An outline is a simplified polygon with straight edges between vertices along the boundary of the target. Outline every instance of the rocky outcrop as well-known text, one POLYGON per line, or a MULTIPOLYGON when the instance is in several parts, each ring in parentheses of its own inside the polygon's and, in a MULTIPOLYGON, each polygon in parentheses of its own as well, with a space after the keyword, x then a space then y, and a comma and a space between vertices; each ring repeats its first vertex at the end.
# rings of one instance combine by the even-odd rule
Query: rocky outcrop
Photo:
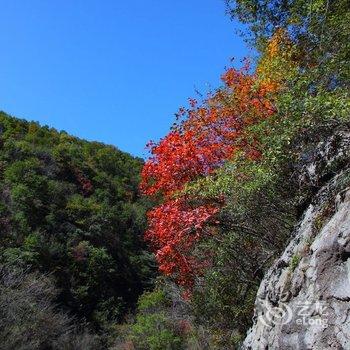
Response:
POLYGON ((299 170, 299 177, 301 182, 310 184, 318 189, 295 231, 289 244, 282 255, 270 269, 261 284, 257 295, 253 327, 249 331, 243 345, 243 349, 260 350, 271 349, 292 350, 321 349, 350 349, 350 179, 348 167, 350 152, 350 134, 343 131, 332 136, 327 140, 318 144, 305 159, 299 170))

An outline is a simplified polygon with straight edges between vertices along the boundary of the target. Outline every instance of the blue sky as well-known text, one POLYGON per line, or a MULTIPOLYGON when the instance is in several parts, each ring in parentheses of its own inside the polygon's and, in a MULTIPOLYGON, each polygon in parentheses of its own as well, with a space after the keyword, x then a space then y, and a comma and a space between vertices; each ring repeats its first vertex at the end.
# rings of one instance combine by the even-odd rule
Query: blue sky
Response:
POLYGON ((18 117, 37 121, 83 138, 107 143, 138 156, 146 156, 145 143, 150 139, 157 140, 166 134, 174 119, 174 114, 180 106, 186 105, 188 97, 195 96, 195 89, 205 93, 210 86, 217 87, 220 83, 219 78, 225 67, 230 64, 230 58, 235 57, 237 62, 249 52, 236 32, 240 25, 231 21, 225 14, 224 0, 136 0, 132 1, 110 0, 20 0, 0 0, 0 109, 18 117))

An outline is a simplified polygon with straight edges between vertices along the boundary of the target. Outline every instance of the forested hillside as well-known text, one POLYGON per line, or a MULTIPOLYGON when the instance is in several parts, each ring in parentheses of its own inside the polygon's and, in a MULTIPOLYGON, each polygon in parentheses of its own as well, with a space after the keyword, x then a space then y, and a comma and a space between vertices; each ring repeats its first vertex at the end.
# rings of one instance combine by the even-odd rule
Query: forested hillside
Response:
POLYGON ((57 310, 64 311, 80 323, 85 322, 92 332, 109 332, 113 324, 122 321, 143 290, 152 283, 154 264, 152 255, 146 251, 142 236, 145 226, 145 211, 149 205, 138 193, 139 176, 143 161, 120 151, 114 147, 95 142, 87 142, 47 127, 17 119, 1 113, 0 118, 0 220, 1 226, 0 245, 0 260, 2 267, 2 283, 0 295, 3 304, 0 318, 1 329, 2 349, 21 349, 31 349, 30 345, 24 343, 27 336, 44 348, 46 340, 51 344, 66 328, 57 326, 42 344, 39 333, 45 335, 45 325, 34 324, 52 320, 52 316, 45 315, 45 306, 40 306, 40 294, 44 295, 51 308, 57 305, 57 310), (33 310, 24 313, 28 320, 23 319, 23 313, 9 308, 6 315, 6 298, 15 297, 7 294, 8 288, 19 289, 23 294, 13 301, 13 307, 17 308, 29 298, 38 298, 39 305, 27 305, 33 310), (39 280, 36 292, 31 289, 34 282, 39 280), (13 345, 5 345, 7 338, 12 338, 13 345))

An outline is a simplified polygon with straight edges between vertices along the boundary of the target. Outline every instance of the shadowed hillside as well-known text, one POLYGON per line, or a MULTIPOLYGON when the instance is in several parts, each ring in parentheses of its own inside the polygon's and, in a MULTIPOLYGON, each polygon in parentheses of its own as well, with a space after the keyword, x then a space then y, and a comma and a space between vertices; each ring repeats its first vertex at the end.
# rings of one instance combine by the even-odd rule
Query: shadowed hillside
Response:
POLYGON ((138 194, 139 175, 143 161, 102 143, 85 141, 36 123, 13 118, 2 112, 0 118, 0 212, 1 234, 0 262, 6 269, 49 274, 52 282, 59 290, 52 301, 71 315, 88 323, 91 328, 105 332, 113 323, 121 321, 139 295, 151 282, 153 274, 153 257, 145 249, 142 237, 145 226, 145 211, 148 205, 138 194))

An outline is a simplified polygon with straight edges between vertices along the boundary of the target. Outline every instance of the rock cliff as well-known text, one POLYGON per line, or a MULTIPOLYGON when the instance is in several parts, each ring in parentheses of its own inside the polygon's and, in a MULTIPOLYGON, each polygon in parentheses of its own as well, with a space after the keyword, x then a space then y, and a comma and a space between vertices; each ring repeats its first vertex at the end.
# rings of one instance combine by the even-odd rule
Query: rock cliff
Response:
POLYGON ((301 184, 313 189, 314 193, 293 234, 290 242, 280 258, 272 266, 261 283, 257 296, 253 324, 243 344, 243 349, 260 350, 271 349, 292 350, 321 349, 350 349, 350 186, 350 172, 348 168, 350 153, 350 132, 342 130, 334 133, 311 149, 304 152, 298 170, 298 177, 301 184))

